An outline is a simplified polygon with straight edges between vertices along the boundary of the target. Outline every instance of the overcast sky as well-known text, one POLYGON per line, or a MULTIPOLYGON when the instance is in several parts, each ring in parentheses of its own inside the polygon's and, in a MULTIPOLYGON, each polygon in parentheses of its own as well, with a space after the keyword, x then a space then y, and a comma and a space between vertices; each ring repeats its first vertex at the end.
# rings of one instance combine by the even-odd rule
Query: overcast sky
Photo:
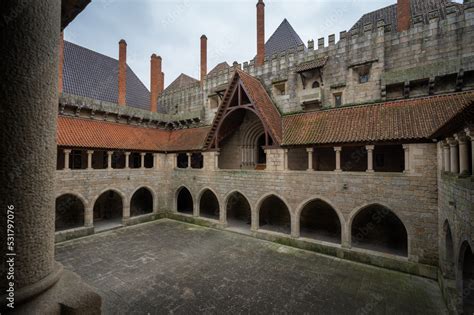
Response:
MULTIPOLYGON (((127 41, 127 62, 149 89, 149 79, 150 57, 153 52, 162 56, 166 85, 170 84, 180 73, 185 73, 195 78, 199 78, 199 54, 200 36, 205 33, 208 38, 208 68, 209 72, 218 62, 227 61, 230 65, 234 61, 242 63, 253 58, 256 51, 256 0, 93 0, 91 4, 69 25, 65 32, 65 39, 72 42, 114 58, 118 58, 118 41, 123 38, 127 41)), ((326 38, 331 34, 336 34, 337 41, 340 31, 347 30, 365 13, 393 4, 397 0, 266 0, 265 16, 266 40, 286 17, 305 43, 310 39, 326 38)))

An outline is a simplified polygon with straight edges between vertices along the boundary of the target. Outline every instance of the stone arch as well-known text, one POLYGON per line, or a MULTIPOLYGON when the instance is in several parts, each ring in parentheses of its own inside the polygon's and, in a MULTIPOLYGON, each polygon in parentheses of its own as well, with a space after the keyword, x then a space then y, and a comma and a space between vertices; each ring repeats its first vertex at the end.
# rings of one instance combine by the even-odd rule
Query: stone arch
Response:
POLYGON ((301 236, 336 243, 341 243, 343 231, 345 226, 345 221, 343 215, 326 199, 319 197, 314 197, 304 201, 298 208, 295 218, 297 218, 301 236))
POLYGON ((176 212, 184 213, 189 214, 193 214, 194 207, 194 203, 193 201, 194 199, 190 190, 190 189, 183 185, 179 187, 176 191, 175 200, 175 208, 176 212))
POLYGON ((454 279, 455 262, 454 251, 454 246, 451 227, 448 220, 446 219, 443 226, 444 238, 443 236, 444 242, 443 247, 444 251, 443 260, 443 264, 445 276, 450 279, 454 279))
POLYGON ((66 230, 84 226, 85 220, 85 214, 86 204, 85 199, 81 196, 77 194, 71 193, 65 193, 57 196, 55 203, 55 230, 58 231, 66 230))
POLYGON ((467 240, 461 244, 459 253, 458 264, 458 286, 459 286, 462 304, 462 308, 463 314, 474 314, 474 256, 472 248, 467 240))
POLYGON ((219 220, 220 216, 220 202, 217 194, 213 189, 209 188, 203 188, 199 193, 197 197, 198 203, 197 207, 199 212, 199 216, 219 220))
POLYGON ((137 216, 146 214, 153 213, 155 208, 156 202, 156 195, 154 191, 150 187, 146 186, 140 186, 135 189, 131 194, 130 201, 130 216, 137 216))
POLYGON ((234 190, 229 192, 225 198, 225 216, 228 226, 235 227, 242 227, 246 229, 251 227, 253 213, 251 204, 245 194, 238 190, 234 190))
POLYGON ((353 247, 357 247, 396 255, 406 257, 408 256, 409 236, 406 226, 398 216, 388 207, 379 203, 373 203, 362 207, 355 211, 350 218, 349 225, 351 233, 351 242, 353 247))
POLYGON ((91 205, 93 208, 93 220, 95 227, 97 222, 101 223, 106 222, 112 222, 121 223, 122 218, 129 215, 126 213, 126 209, 128 209, 128 203, 127 199, 123 193, 119 190, 114 188, 108 188, 100 192, 94 199, 94 201, 91 205))
POLYGON ((258 228, 261 229, 288 234, 292 233, 291 232, 292 220, 292 213, 288 204, 284 198, 274 193, 269 193, 260 198, 260 199, 257 203, 257 208, 258 228))

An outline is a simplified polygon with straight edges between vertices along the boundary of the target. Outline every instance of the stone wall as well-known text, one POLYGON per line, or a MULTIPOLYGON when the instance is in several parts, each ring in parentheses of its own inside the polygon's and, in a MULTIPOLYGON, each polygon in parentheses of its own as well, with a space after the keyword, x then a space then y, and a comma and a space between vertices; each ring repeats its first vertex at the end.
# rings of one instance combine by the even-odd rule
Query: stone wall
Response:
MULTIPOLYGON (((295 72, 296 66, 321 57, 328 57, 326 65, 322 69, 322 77, 316 76, 320 82, 321 104, 325 107, 335 107, 334 93, 342 93, 342 101, 344 105, 367 103, 385 100, 391 97, 399 98, 419 96, 473 88, 473 84, 468 82, 469 78, 473 77, 474 61, 472 54, 474 47, 474 5, 470 2, 466 2, 461 10, 456 6, 448 6, 446 18, 442 20, 436 13, 430 14, 430 20, 415 19, 413 27, 404 32, 391 32, 392 25, 386 25, 381 21, 375 25, 366 25, 363 32, 341 32, 339 41, 335 41, 334 35, 330 35, 329 45, 325 45, 324 38, 319 39, 315 49, 313 40, 306 50, 303 46, 266 58, 264 64, 258 68, 253 61, 243 63, 243 70, 260 79, 276 105, 285 113, 303 110, 302 103, 302 96, 311 86, 312 78, 303 91, 300 75, 295 72), (360 69, 369 69, 369 82, 359 83, 360 69), (282 95, 272 85, 277 82, 286 82, 286 95, 282 95)), ((205 109, 204 120, 208 123, 212 122, 215 110, 211 108, 208 98, 216 88, 227 85, 236 68, 241 64, 235 64, 227 70, 206 78, 203 87, 195 86, 162 94, 161 101, 171 113, 184 113, 190 110, 205 109)))
MULTIPOLYGON (((271 162, 266 171, 240 170, 215 170, 216 152, 205 152, 204 169, 173 169, 175 155, 160 155, 159 164, 167 168, 119 170, 73 170, 56 172, 56 197, 69 192, 78 196, 85 202, 86 213, 90 216, 95 200, 105 191, 112 189, 118 192, 124 200, 124 215, 129 214, 130 201, 134 192, 139 188, 148 187, 154 195, 154 212, 176 211, 176 193, 180 187, 184 186, 188 188, 193 196, 195 205, 199 204, 198 198, 204 189, 209 188, 216 193, 221 209, 221 224, 225 224, 225 201, 231 192, 239 191, 249 200, 253 213, 252 226, 254 230, 258 229, 258 206, 266 196, 273 194, 280 197, 290 209, 292 221, 292 237, 299 237, 299 214, 302 208, 309 200, 320 198, 332 206, 341 218, 342 234, 342 248, 351 248, 350 231, 351 222, 358 211, 371 204, 380 204, 393 211, 403 221, 408 233, 408 259, 388 256, 393 259, 431 265, 438 265, 438 250, 437 241, 438 233, 436 167, 436 144, 410 144, 410 172, 404 173, 328 172, 300 171, 282 171, 284 149, 267 149, 268 158, 271 162)), ((352 249, 352 251, 360 253, 366 250, 352 249)), ((195 208, 195 216, 200 213, 195 208)))

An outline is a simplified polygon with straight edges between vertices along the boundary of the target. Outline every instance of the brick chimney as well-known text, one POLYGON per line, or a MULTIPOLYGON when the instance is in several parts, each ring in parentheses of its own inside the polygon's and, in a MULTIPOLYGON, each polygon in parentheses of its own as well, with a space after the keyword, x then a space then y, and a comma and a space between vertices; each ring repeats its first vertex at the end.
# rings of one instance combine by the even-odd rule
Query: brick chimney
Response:
POLYGON ((119 63, 118 86, 118 104, 123 106, 126 105, 126 78, 127 68, 126 59, 127 49, 127 45, 126 41, 122 39, 119 43, 119 63))
POLYGON ((257 6, 257 47, 256 66, 260 66, 264 64, 265 52, 265 20, 264 16, 265 6, 263 0, 259 0, 256 6, 257 6))
POLYGON ((150 85, 150 111, 157 112, 157 104, 158 98, 160 94, 162 69, 162 58, 153 53, 150 62, 150 72, 151 76, 150 85))
POLYGON ((62 32, 60 33, 59 46, 59 61, 58 80, 58 91, 60 95, 63 91, 63 77, 64 57, 64 33, 62 32))
POLYGON ((397 3, 397 32, 401 32, 405 31, 409 29, 411 24, 411 0, 398 0, 397 3))
POLYGON ((204 80, 207 74, 207 39, 206 35, 202 35, 200 39, 201 40, 200 45, 200 55, 201 59, 200 66, 200 75, 201 85, 203 85, 204 80))

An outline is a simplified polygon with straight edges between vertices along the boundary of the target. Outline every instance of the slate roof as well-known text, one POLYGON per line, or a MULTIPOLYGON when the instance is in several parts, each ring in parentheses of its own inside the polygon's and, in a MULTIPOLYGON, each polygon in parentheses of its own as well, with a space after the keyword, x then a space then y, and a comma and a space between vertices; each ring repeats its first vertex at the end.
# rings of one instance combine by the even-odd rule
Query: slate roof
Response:
MULTIPOLYGON (((354 31, 355 29, 359 29, 362 31, 363 26, 371 22, 374 28, 378 20, 384 20, 385 24, 392 24, 391 32, 396 32, 397 28, 397 4, 392 5, 388 6, 363 15, 355 24, 350 31, 354 31)), ((411 6, 412 18, 418 15, 422 15, 425 23, 428 23, 428 13, 433 10, 438 10, 441 18, 445 18, 446 14, 446 6, 452 4, 457 5, 461 10, 462 4, 452 2, 448 0, 411 0, 411 6)))
POLYGON ((280 25, 267 41, 265 45, 265 55, 270 58, 274 53, 278 54, 284 52, 292 48, 295 48, 300 45, 304 43, 288 21, 286 18, 280 25))
MULTIPOLYGON (((63 91, 66 93, 114 103, 118 103, 118 60, 64 40, 63 91)), ((135 107, 149 111, 150 94, 148 90, 128 65, 127 67, 127 81, 126 102, 127 106, 135 107)))
POLYGON ((212 76, 217 75, 219 71, 225 71, 229 68, 230 68, 229 64, 226 62, 222 62, 215 66, 207 75, 208 76, 212 76))
POLYGON ((461 93, 435 96, 376 104, 334 109, 316 112, 287 116, 283 118, 283 145, 330 144, 383 141, 416 140, 431 139, 434 134, 454 118, 462 115, 467 110, 471 110, 474 105, 474 91, 461 93))
POLYGON ((183 73, 177 77, 165 90, 166 91, 180 89, 191 86, 192 85, 200 82, 200 81, 187 75, 183 73))
POLYGON ((204 140, 210 129, 209 127, 194 128, 175 130, 166 130, 154 128, 149 128, 96 120, 58 116, 57 141, 58 146, 69 147, 97 149, 136 150, 142 151, 161 152, 185 151, 200 150, 203 146, 204 140))

